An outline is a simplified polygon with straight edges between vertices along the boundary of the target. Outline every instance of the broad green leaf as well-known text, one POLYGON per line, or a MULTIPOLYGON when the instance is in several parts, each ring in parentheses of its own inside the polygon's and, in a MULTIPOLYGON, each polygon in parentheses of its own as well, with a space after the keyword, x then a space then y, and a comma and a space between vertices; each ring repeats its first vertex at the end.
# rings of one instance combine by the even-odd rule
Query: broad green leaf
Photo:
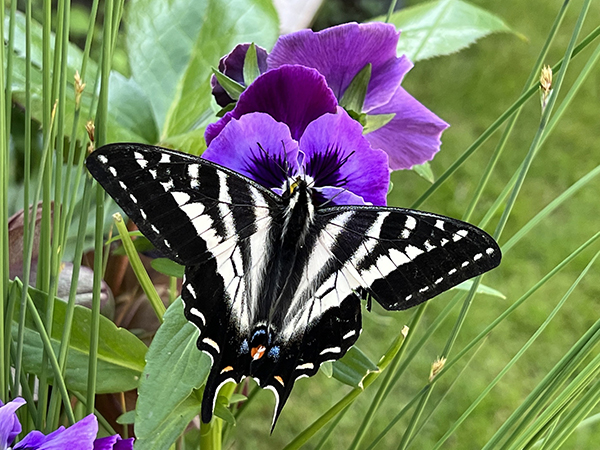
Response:
POLYGON ((188 64, 193 46, 207 18, 208 0, 199 0, 195 1, 183 0, 158 1, 154 0, 130 0, 126 6, 126 43, 132 75, 152 105, 152 111, 159 129, 164 125, 167 112, 175 96, 181 76, 188 64))
MULTIPOLYGON (((161 427, 156 429, 152 435, 140 438, 136 431, 136 439, 134 443, 134 450, 162 450, 169 449, 171 445, 183 432, 189 424, 201 411, 201 395, 199 391, 193 391, 191 395, 177 405, 177 411, 170 410, 169 413, 161 424, 161 427)), ((171 385, 164 387, 167 393, 171 385)), ((134 427, 137 431, 137 418, 134 427)), ((172 381, 171 384, 176 384, 176 381, 172 381)), ((159 409, 163 407, 159 406, 159 409)))
POLYGON ((183 431, 194 415, 188 416, 193 412, 198 413, 200 409, 200 395, 194 391, 204 384, 210 368, 210 358, 198 350, 196 343, 199 331, 184 318, 182 300, 178 299, 169 307, 164 316, 164 322, 159 329, 148 351, 146 358, 147 363, 139 386, 135 420, 136 448, 143 449, 167 449, 183 431))
POLYGON ((204 128, 198 129, 179 135, 163 137, 160 144, 169 148, 173 148, 193 155, 200 156, 206 148, 206 142, 204 138, 204 128))
POLYGON ((181 265, 169 259, 165 258, 156 258, 151 261, 151 265, 154 269, 163 274, 179 278, 182 278, 185 270, 184 266, 181 265))
MULTIPOLYGON (((131 141, 155 143, 158 139, 158 133, 149 103, 142 91, 134 82, 113 71, 111 72, 109 96, 109 140, 114 141, 131 141)), ((42 117, 42 48, 42 26, 32 19, 32 38, 31 42, 32 62, 32 77, 31 82, 32 104, 31 112, 33 118, 41 123, 42 117)), ((16 13, 15 24, 13 80, 12 84, 13 98, 17 103, 23 104, 25 97, 25 16, 20 12, 16 13)), ((74 95, 74 74, 81 69, 82 52, 75 44, 69 44, 67 63, 67 89, 65 109, 65 124, 64 131, 68 137, 71 132, 75 108, 74 95)), ((83 81, 86 85, 81 98, 80 139, 84 132, 84 120, 90 116, 90 108, 92 101, 92 93, 97 70, 96 62, 88 59, 88 68, 83 81)), ((54 43, 54 34, 51 38, 52 50, 54 43)))
MULTIPOLYGON (((97 393, 110 393, 126 391, 136 388, 144 368, 144 357, 148 348, 138 338, 128 331, 118 327, 111 321, 101 316, 99 336, 97 393)), ((91 310, 80 306, 75 306, 74 316, 70 342, 65 379, 68 388, 83 393, 87 392, 87 379, 90 338, 91 310)), ((28 318, 25 331, 23 361, 24 371, 40 375, 43 346, 41 339, 32 320, 28 318)), ((55 299, 51 342, 57 354, 59 350, 67 305, 63 300, 55 299)), ((30 294, 40 314, 46 311, 47 295, 30 287, 30 294)), ((12 327, 13 339, 17 338, 18 326, 16 317, 12 327)))
MULTIPOLYGON (((478 294, 484 294, 501 298, 502 299, 506 299, 505 295, 499 291, 485 285, 479 284, 477 291, 478 294)), ((473 280, 467 280, 452 288, 460 290, 468 291, 472 288, 473 280)))
POLYGON ((212 67, 239 42, 254 42, 265 47, 271 47, 278 35, 278 25, 276 12, 270 0, 170 0, 166 2, 151 0, 131 0, 128 4, 128 22, 126 39, 132 76, 150 101, 157 126, 160 132, 160 141, 164 142, 171 136, 179 136, 204 127, 215 118, 210 102, 211 98, 210 77, 212 67))
POLYGON ((403 9, 393 14, 390 20, 402 33, 398 45, 398 54, 405 54, 413 61, 454 53, 470 45, 479 39, 493 33, 501 32, 514 33, 502 19, 480 8, 461 0, 439 0, 403 9))
POLYGON ((112 123, 118 123, 119 127, 108 126, 108 142, 139 142, 153 144, 158 143, 159 133, 152 112, 150 102, 135 80, 126 78, 122 75, 113 71, 110 76, 109 85, 109 102, 108 115, 112 123))
MULTIPOLYGON (((14 49, 13 62, 13 78, 12 87, 14 100, 19 103, 24 103, 25 93, 25 66, 26 38, 25 15, 17 10, 15 17, 15 32, 13 42, 14 49)), ((41 122, 42 118, 42 75, 41 68, 43 64, 42 27, 38 22, 32 19, 31 41, 32 78, 31 83, 32 105, 31 112, 34 119, 41 122)), ((67 135, 71 132, 75 105, 74 100, 74 73, 81 69, 82 51, 75 44, 69 44, 67 62, 67 86, 65 110, 65 126, 64 130, 67 135)), ((97 68, 96 64, 90 60, 84 82, 87 86, 82 95, 81 102, 82 117, 88 117, 92 96, 91 91, 97 68)), ((7 39, 9 16, 5 15, 5 37, 7 39)), ((53 54, 55 36, 51 34, 51 54, 53 54)))
POLYGON ((370 360, 367 355, 363 353, 360 349, 353 345, 349 350, 341 359, 333 363, 333 377, 340 381, 353 387, 358 387, 362 388, 362 382, 365 376, 372 372, 376 372, 379 371, 377 365, 370 360))
POLYGON ((429 162, 425 162, 424 164, 418 165, 413 166, 412 169, 414 171, 420 176, 426 180, 431 183, 435 183, 435 177, 432 170, 429 162))
POLYGON ((253 42, 265 48, 271 48, 278 36, 278 17, 271 0, 205 0, 201 3, 208 3, 205 18, 193 47, 189 63, 173 97, 162 132, 163 137, 184 134, 199 128, 203 128, 216 118, 211 102, 210 77, 212 73, 211 68, 217 65, 220 58, 231 51, 235 45, 241 42, 253 42))

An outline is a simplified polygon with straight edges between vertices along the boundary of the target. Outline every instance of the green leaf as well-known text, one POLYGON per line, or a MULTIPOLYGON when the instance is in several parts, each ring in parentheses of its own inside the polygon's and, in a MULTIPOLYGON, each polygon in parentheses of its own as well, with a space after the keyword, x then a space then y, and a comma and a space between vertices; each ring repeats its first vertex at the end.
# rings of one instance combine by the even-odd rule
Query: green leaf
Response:
POLYGON ((240 94, 244 91, 245 87, 239 83, 222 73, 215 68, 212 68, 212 71, 216 78, 218 82, 221 86, 232 99, 237 100, 239 99, 240 94))
POLYGON ((117 423, 123 425, 134 424, 135 420, 135 410, 131 410, 120 415, 116 420, 117 423))
POLYGON ((229 403, 226 397, 218 396, 217 401, 215 404, 215 409, 214 414, 232 426, 236 426, 236 419, 226 405, 229 403))
POLYGON ((236 103, 234 102, 232 102, 222 108, 216 113, 216 117, 223 117, 227 112, 232 111, 235 107, 236 103))
MULTIPOLYGON (((136 389, 144 367, 144 357, 148 348, 138 338, 128 331, 118 327, 110 320, 101 315, 99 333, 97 393, 113 393, 136 389)), ((91 310, 80 306, 75 306, 73 323, 77 325, 72 328, 65 378, 67 388, 83 393, 87 392, 87 379, 90 338, 91 310)), ((43 347, 41 339, 32 320, 28 318, 24 335, 23 367, 26 373, 41 374, 41 366, 43 347)), ((62 299, 55 299, 51 343, 57 354, 61 340, 67 305, 62 299)), ((47 295, 30 287, 29 292, 37 309, 41 313, 46 311, 47 295)), ((13 339, 17 339, 18 325, 15 318, 12 328, 13 339)))
POLYGON ((165 258, 152 259, 151 264, 152 268, 161 273, 173 277, 182 278, 184 274, 185 267, 169 259, 165 258))
MULTIPOLYGON (((33 119, 42 122, 42 73, 40 69, 43 64, 43 40, 42 25, 33 19, 31 25, 31 48, 32 74, 31 83, 32 105, 31 111, 33 119)), ((13 80, 12 85, 14 100, 23 105, 25 97, 25 74, 26 32, 25 15, 17 10, 15 17, 15 33, 12 42, 14 47, 13 64, 13 80)), ((74 73, 81 69, 82 52, 76 45, 69 43, 68 47, 66 87, 65 118, 64 130, 67 136, 71 133, 75 106, 74 99, 74 73)), ((83 82, 88 84, 82 95, 81 102, 81 117, 88 117, 92 96, 92 82, 95 78, 97 67, 93 60, 89 60, 86 76, 83 82)), ((49 58, 53 59, 55 37, 53 32, 50 39, 51 54, 49 58)), ((5 39, 8 39, 8 29, 9 17, 8 13, 5 17, 5 39)))
POLYGON ((159 135, 152 111, 150 102, 134 79, 128 79, 118 73, 113 71, 110 76, 109 83, 109 105, 108 112, 111 122, 119 125, 118 127, 108 126, 108 136, 109 142, 139 142, 155 144, 159 141, 159 135))
MULTIPOLYGON (((485 10, 460 0, 439 0, 403 9, 393 14, 390 20, 402 33, 398 43, 398 54, 405 54, 413 61, 454 53, 470 45, 479 39, 493 33, 501 32, 517 34, 501 19, 485 10)), ((382 17, 374 20, 384 20, 382 17)))
POLYGON ((180 135, 164 137, 160 144, 170 148, 173 148, 194 155, 199 156, 203 153, 207 146, 204 136, 204 128, 198 129, 180 135))
POLYGON ((132 0, 127 3, 127 31, 126 39, 132 76, 150 101, 162 142, 173 136, 180 136, 204 127, 215 118, 211 103, 210 77, 212 73, 211 68, 239 42, 253 42, 270 49, 278 36, 278 21, 277 14, 270 0, 172 0, 165 2, 150 0, 132 0))
POLYGON ((148 0, 132 0, 126 3, 126 43, 132 76, 138 84, 149 100, 159 129, 163 127, 168 109, 176 95, 177 87, 189 62, 193 47, 200 30, 207 19, 208 0, 171 0, 167 2, 148 0))
POLYGON ((244 395, 237 393, 233 393, 229 399, 229 405, 237 403, 246 401, 247 399, 248 398, 244 395))
POLYGON ((333 377, 342 382, 353 387, 358 387, 362 388, 362 380, 370 373, 379 371, 377 365, 370 360, 367 355, 363 353, 360 349, 353 345, 349 350, 341 359, 333 363, 333 377))
POLYGON ((418 165, 413 166, 412 169, 414 171, 420 176, 426 180, 431 183, 435 183, 435 177, 432 170, 429 162, 425 162, 424 164, 418 165))
POLYGON ((351 110, 359 113, 362 111, 367 91, 368 86, 371 76, 372 64, 368 63, 355 75, 340 101, 340 106, 347 110, 351 110))
POLYGON ((249 47, 245 56, 243 70, 244 85, 249 86, 254 80, 260 76, 260 70, 258 66, 256 47, 253 42, 249 47))
POLYGON ((278 17, 271 0, 209 0, 205 18, 194 45, 189 63, 178 87, 177 94, 172 102, 162 134, 168 136, 183 134, 205 126, 216 119, 211 102, 212 98, 210 85, 211 67, 216 66, 221 57, 231 51, 234 46, 241 42, 253 42, 265 48, 271 48, 279 34, 278 17))
MULTIPOLYGON (((171 410, 161 423, 161 427, 156 429, 153 435, 140 438, 136 431, 136 439, 134 445, 134 450, 162 450, 170 448, 170 446, 183 432, 189 424, 201 412, 201 393, 198 391, 193 391, 191 395, 177 405, 177 411, 171 410)), ((137 431, 137 415, 134 427, 137 431)))
POLYGON ((395 117, 396 113, 392 113, 388 114, 381 114, 373 115, 365 114, 365 126, 363 132, 364 136, 365 135, 374 131, 386 125, 395 117))
POLYGON ((196 343, 199 331, 184 318, 182 299, 178 299, 169 307, 164 316, 164 320, 149 348, 146 359, 147 363, 139 387, 135 421, 136 449, 164 449, 169 447, 185 429, 189 422, 200 409, 200 395, 195 391, 203 385, 210 369, 210 358, 198 350, 196 343))
MULTIPOLYGON (((477 291, 478 294, 484 294, 501 298, 502 299, 506 299, 506 296, 504 294, 497 290, 482 284, 479 284, 477 291)), ((456 286, 451 289, 456 289, 466 291, 470 291, 473 284, 473 279, 467 280, 456 286)))
POLYGON ((333 375, 333 366, 331 361, 325 361, 320 367, 320 369, 324 374, 327 378, 331 378, 333 375))
MULTIPOLYGON (((129 80, 113 70, 110 77, 109 104, 109 139, 113 141, 131 141, 156 143, 158 139, 158 132, 149 102, 145 95, 133 80, 129 80)), ((32 19, 31 41, 32 63, 31 73, 32 115, 38 122, 42 122, 42 73, 40 69, 42 65, 43 45, 42 25, 32 19)), ((25 15, 17 10, 15 18, 15 27, 12 88, 14 101, 23 105, 25 99, 25 53, 26 49, 25 30, 25 15)), ((67 62, 67 88, 65 108, 65 121, 64 132, 70 137, 75 109, 74 74, 81 69, 82 52, 75 44, 69 44, 67 62)), ((90 116, 90 107, 92 103, 92 92, 97 70, 96 63, 89 58, 86 72, 83 81, 86 85, 81 98, 80 139, 84 132, 83 120, 90 116)), ((51 39, 52 53, 55 39, 53 33, 51 39)), ((8 24, 4 30, 8 33, 8 24)))

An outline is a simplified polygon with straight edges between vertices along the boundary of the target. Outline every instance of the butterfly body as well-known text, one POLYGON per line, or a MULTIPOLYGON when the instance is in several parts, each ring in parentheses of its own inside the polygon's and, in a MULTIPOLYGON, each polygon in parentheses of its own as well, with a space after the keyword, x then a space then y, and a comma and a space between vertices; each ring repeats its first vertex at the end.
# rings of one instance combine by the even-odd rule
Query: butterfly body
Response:
POLYGON ((228 381, 238 382, 250 375, 263 387, 274 391, 277 401, 274 424, 297 379, 315 374, 323 362, 341 358, 359 337, 361 330, 361 295, 367 292, 386 309, 396 310, 409 308, 500 264, 500 250, 492 238, 472 225, 436 214, 390 207, 321 205, 308 182, 301 178, 290 179, 281 196, 235 172, 200 158, 161 148, 139 144, 113 144, 95 151, 86 162, 90 171, 155 246, 170 258, 186 266, 182 294, 187 319, 199 329, 198 347, 212 358, 212 368, 203 394, 202 421, 210 420, 219 388, 228 381))

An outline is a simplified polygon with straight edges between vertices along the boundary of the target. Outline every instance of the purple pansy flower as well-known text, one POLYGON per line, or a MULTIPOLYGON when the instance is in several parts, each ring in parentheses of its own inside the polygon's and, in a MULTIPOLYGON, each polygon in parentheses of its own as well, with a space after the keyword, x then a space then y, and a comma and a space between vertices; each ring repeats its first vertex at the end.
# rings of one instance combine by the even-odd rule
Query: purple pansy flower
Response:
MULTIPOLYGON (((221 58, 219 63, 218 70, 230 78, 243 85, 244 83, 243 68, 246 54, 251 44, 239 44, 227 55, 221 58)), ((223 107, 234 101, 226 92, 217 81, 216 77, 213 75, 211 79, 212 94, 219 105, 223 107)), ((263 48, 255 45, 259 72, 264 73, 267 69, 267 51, 263 48)))
POLYGON ((389 173, 387 156, 383 151, 372 149, 362 134, 362 127, 341 108, 337 108, 337 113, 326 113, 307 124, 300 134, 294 135, 293 128, 286 123, 279 122, 270 115, 258 112, 245 114, 238 119, 232 119, 213 140, 203 155, 207 159, 230 168, 253 179, 280 194, 285 190, 290 177, 303 176, 313 189, 317 204, 366 204, 384 205, 389 184, 389 173))
POLYGON ((285 65, 294 64, 315 68, 323 75, 337 98, 341 99, 356 74, 368 64, 373 64, 362 113, 370 115, 395 114, 392 120, 382 127, 367 134, 366 137, 373 147, 383 149, 388 155, 391 170, 406 169, 432 159, 441 146, 440 135, 449 125, 431 112, 399 86, 405 74, 413 67, 407 56, 397 57, 396 50, 399 34, 391 24, 375 23, 362 24, 350 23, 329 28, 319 32, 303 30, 280 37, 267 59, 269 70, 285 65))
POLYGON ((247 113, 258 112, 267 113, 277 121, 285 123, 289 128, 294 139, 298 140, 310 122, 326 113, 336 113, 337 107, 337 101, 334 94, 327 85, 325 78, 314 69, 300 66, 284 66, 275 70, 268 71, 260 76, 241 94, 235 107, 232 111, 228 112, 219 120, 206 128, 205 137, 207 145, 222 131, 226 124, 233 119, 238 119, 247 113))
MULTIPOLYGON (((35 430, 26 435, 24 439, 14 445, 13 450, 62 450, 66 449, 77 450, 133 450, 133 438, 122 440, 118 435, 95 439, 98 429, 97 418, 93 415, 89 415, 68 428, 60 427, 55 431, 47 435, 35 430)), ((21 426, 15 413, 17 409, 25 403, 23 399, 18 398, 4 405, 0 402, 0 450, 7 450, 21 430, 21 426)))

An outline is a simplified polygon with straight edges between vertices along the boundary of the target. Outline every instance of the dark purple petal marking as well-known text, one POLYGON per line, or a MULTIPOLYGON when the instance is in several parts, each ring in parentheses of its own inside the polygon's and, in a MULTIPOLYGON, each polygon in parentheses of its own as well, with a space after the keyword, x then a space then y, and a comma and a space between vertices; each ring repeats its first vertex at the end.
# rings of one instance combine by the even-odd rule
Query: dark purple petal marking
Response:
MULTIPOLYGON (((301 150, 305 155, 304 164, 304 172, 313 179, 315 187, 338 187, 346 189, 367 202, 377 205, 385 205, 389 184, 388 156, 383 151, 371 148, 368 142, 362 134, 362 126, 351 118, 342 108, 338 108, 338 113, 324 115, 310 124, 307 128, 299 143, 301 150)), ((336 203, 341 205, 340 200, 346 197, 340 197, 336 203)))
POLYGON ((395 117, 386 125, 366 135, 372 147, 384 150, 389 155, 389 165, 392 170, 407 169, 431 160, 439 150, 441 143, 440 138, 442 133, 449 125, 430 111, 402 88, 400 86, 390 101, 385 105, 371 110, 368 114, 381 114, 396 113, 395 117))
MULTIPOLYGON (((251 44, 238 44, 229 54, 221 58, 218 69, 227 76, 241 84, 244 85, 243 68, 246 54, 251 44)), ((224 90, 217 81, 214 75, 211 78, 212 93, 219 105, 223 107, 234 101, 224 90)), ((261 74, 267 71, 267 51, 260 46, 256 46, 258 67, 261 74)))
POLYGON ((405 57, 397 58, 396 51, 399 34, 392 24, 376 23, 361 24, 349 23, 326 29, 316 33, 310 30, 303 30, 280 37, 267 59, 269 70, 287 64, 298 64, 315 68, 323 75, 338 99, 340 99, 356 74, 368 63, 372 63, 372 74, 364 107, 372 108, 386 103, 400 84, 404 75, 411 69, 412 63, 405 57))
POLYGON ((205 133, 207 145, 222 131, 226 124, 233 119, 238 119, 247 113, 258 112, 267 113, 277 121, 285 123, 290 129, 292 138, 298 140, 306 128, 308 124, 325 113, 335 113, 337 105, 336 97, 326 84, 325 78, 314 69, 300 66, 283 66, 278 69, 268 71, 256 79, 240 96, 235 108, 215 123, 208 126, 205 133))
POLYGON ((298 172, 298 144, 291 137, 289 128, 284 123, 278 122, 266 113, 252 113, 245 115, 238 120, 231 120, 213 141, 203 155, 204 158, 227 167, 252 179, 268 188, 282 187, 289 176, 298 172))

